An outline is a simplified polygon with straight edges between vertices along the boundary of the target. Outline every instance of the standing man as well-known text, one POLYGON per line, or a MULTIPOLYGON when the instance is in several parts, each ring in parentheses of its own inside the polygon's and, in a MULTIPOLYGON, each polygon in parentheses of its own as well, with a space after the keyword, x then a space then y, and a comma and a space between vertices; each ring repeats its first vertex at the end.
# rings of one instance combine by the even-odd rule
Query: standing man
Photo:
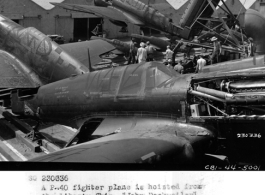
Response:
POLYGON ((129 47, 130 47, 129 54, 128 63, 126 64, 130 64, 132 62, 133 65, 136 61, 135 58, 136 54, 135 49, 136 51, 135 42, 134 44, 132 37, 131 40, 129 47))
POLYGON ((146 45, 147 55, 147 61, 154 61, 154 53, 155 49, 152 45, 151 46, 149 41, 148 40, 146 43, 147 47, 146 45))
POLYGON ((171 64, 172 57, 173 55, 173 51, 171 50, 169 45, 168 44, 167 49, 165 53, 166 62, 169 64, 171 64))
POLYGON ((184 53, 183 56, 183 63, 187 63, 189 59, 186 53, 184 53))
POLYGON ((221 49, 221 45, 219 41, 218 43, 218 39, 216 37, 212 37, 211 40, 213 43, 213 48, 214 46, 213 52, 211 58, 211 64, 216 63, 218 63, 220 59, 221 49))
POLYGON ((184 69, 182 65, 182 61, 180 59, 179 63, 178 63, 174 66, 174 70, 180 74, 183 74, 183 71, 184 69))
POLYGON ((174 48, 173 50, 172 61, 172 66, 176 65, 175 64, 175 61, 176 55, 179 49, 183 44, 183 39, 179 40, 181 41, 177 41, 176 40, 177 44, 174 48))
POLYGON ((250 37, 248 40, 248 57, 253 57, 255 52, 255 47, 253 41, 254 40, 250 37))
POLYGON ((147 56, 147 52, 145 48, 145 45, 142 41, 140 44, 140 47, 137 51, 137 57, 136 58, 138 59, 138 63, 146 62, 147 56))
POLYGON ((244 56, 242 57, 247 58, 249 56, 248 53, 248 42, 244 41, 244 46, 243 44, 244 48, 244 55, 243 53, 244 56))
POLYGON ((198 61, 197 59, 196 73, 201 72, 202 68, 206 65, 206 60, 201 56, 203 55, 200 55, 198 61))
POLYGON ((193 38, 192 42, 199 43, 201 42, 198 40, 198 36, 194 36, 194 40, 193 38))

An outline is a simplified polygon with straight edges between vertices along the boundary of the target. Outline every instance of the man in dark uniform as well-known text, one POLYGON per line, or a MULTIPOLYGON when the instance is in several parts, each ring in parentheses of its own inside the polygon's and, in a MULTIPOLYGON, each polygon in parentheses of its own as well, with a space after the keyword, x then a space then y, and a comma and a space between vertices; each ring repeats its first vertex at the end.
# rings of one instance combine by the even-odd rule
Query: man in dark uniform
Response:
POLYGON ((149 41, 148 40, 146 43, 147 57, 147 61, 154 61, 154 55, 155 49, 152 45, 151 46, 149 41))
POLYGON ((126 64, 132 64, 130 63, 135 64, 136 63, 136 59, 135 58, 136 54, 135 50, 136 52, 136 46, 135 48, 136 43, 133 42, 133 40, 132 38, 129 46, 130 46, 129 54, 128 63, 126 64))
POLYGON ((255 52, 255 47, 253 41, 254 40, 250 37, 248 40, 248 57, 253 57, 255 52))

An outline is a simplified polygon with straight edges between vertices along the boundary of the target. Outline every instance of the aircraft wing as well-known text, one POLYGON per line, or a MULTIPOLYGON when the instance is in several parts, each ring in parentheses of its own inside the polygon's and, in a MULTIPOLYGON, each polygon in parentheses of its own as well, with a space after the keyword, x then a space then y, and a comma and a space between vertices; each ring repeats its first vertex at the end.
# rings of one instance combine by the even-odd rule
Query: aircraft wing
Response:
POLYGON ((85 41, 81 42, 71 43, 60 45, 62 49, 77 59, 81 62, 86 66, 89 67, 88 64, 88 50, 89 48, 91 64, 92 66, 102 61, 101 60, 100 56, 111 51, 115 49, 115 47, 107 42, 99 39, 96 40, 85 41))
MULTIPOLYGON (((201 149, 201 146, 209 142, 213 138, 213 134, 208 129, 192 125, 182 124, 179 123, 174 127, 168 124, 160 124, 166 122, 162 119, 151 119, 155 123, 162 122, 153 128, 151 124, 140 127, 137 122, 138 118, 131 121, 128 119, 121 120, 120 124, 116 119, 112 126, 109 125, 100 130, 96 130, 99 134, 103 132, 105 134, 114 128, 119 127, 120 131, 116 133, 74 146, 40 157, 34 159, 31 161, 48 162, 79 162, 102 163, 152 163, 159 162, 173 164, 180 164, 191 161, 197 155, 196 151, 201 149), (131 130, 122 130, 126 127, 131 130)), ((146 122, 151 120, 149 119, 140 119, 145 121, 146 122)))
POLYGON ((7 52, 2 50, 0 50, 0 88, 34 88, 38 86, 38 82, 35 82, 34 77, 30 76, 33 75, 27 71, 27 67, 20 61, 15 57, 7 52))
MULTIPOLYGON (((124 52, 118 49, 112 44, 111 43, 109 44, 113 45, 116 49, 113 50, 112 53, 118 55, 123 55, 124 53, 124 52)), ((106 39, 102 37, 95 36, 91 36, 91 38, 89 39, 94 40, 100 40, 98 39, 108 42, 108 39, 106 39)))
POLYGON ((102 7, 83 5, 74 4, 60 3, 51 3, 54 5, 65 9, 79 12, 83 12, 92 14, 102 17, 114 20, 121 21, 126 23, 129 22, 138 25, 143 25, 143 23, 136 18, 132 16, 128 13, 121 12, 120 10, 114 9, 110 7, 102 7))
POLYGON ((147 160, 153 157, 158 159, 158 155, 166 155, 166 153, 171 153, 178 148, 181 149, 186 144, 185 140, 180 140, 177 146, 169 140, 163 139, 164 138, 159 138, 157 134, 153 134, 152 137, 141 137, 138 133, 134 132, 127 132, 113 135, 75 146, 53 153, 53 154, 34 159, 34 161, 49 162, 77 162, 111 163, 133 163, 147 160))

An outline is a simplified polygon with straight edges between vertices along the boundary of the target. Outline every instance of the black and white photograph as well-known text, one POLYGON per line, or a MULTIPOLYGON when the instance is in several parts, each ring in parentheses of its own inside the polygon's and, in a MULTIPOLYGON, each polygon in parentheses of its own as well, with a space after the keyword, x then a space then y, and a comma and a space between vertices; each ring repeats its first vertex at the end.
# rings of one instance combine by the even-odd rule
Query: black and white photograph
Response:
MULTIPOLYGON (((16 171, 21 170, 30 171, 85 170, 89 171, 114 170, 191 171, 195 170, 208 172, 217 171, 257 171, 265 169, 265 95, 265 0, 0 0, 0 162, 0 170, 16 171)), ((98 184, 99 193, 93 192, 98 195, 200 195, 201 182, 181 183, 158 183, 148 184, 141 178, 143 188, 150 191, 143 193, 132 192, 122 185, 120 193, 110 193, 109 187, 119 188, 110 183, 102 187, 98 184), (179 190, 175 194, 151 190, 161 188, 164 184, 167 190, 179 190), (184 193, 183 189, 191 189, 184 193)), ((50 175, 27 175, 32 181, 65 180, 65 175, 56 174, 50 175)), ((80 190, 90 188, 77 183, 70 188, 80 190)), ((64 186, 49 186, 43 188, 64 190, 64 186)), ((135 188, 136 183, 128 187, 135 188)))

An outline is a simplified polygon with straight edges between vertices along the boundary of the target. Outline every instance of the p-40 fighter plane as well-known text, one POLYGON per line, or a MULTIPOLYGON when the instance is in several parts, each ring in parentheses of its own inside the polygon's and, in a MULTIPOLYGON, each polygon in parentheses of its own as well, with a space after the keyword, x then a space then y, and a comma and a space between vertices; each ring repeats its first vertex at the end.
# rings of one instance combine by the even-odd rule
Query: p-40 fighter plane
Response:
MULTIPOLYGON (((176 81, 170 79, 175 73, 168 70, 161 64, 134 65, 121 67, 88 73, 88 69, 83 51, 96 49, 88 59, 89 65, 93 65, 90 59, 102 53, 115 49, 112 45, 100 40, 62 45, 57 45, 35 28, 24 28, 5 17, 0 15, 0 30, 1 64, 1 88, 6 92, 2 98, 7 98, 7 88, 11 92, 12 111, 19 113, 24 112, 24 107, 18 106, 17 102, 24 102, 26 106, 43 119, 44 107, 38 104, 42 102, 53 110, 56 106, 58 110, 54 113, 59 117, 54 118, 57 122, 62 121, 67 122, 68 112, 72 113, 69 122, 79 130, 76 136, 78 145, 93 139, 93 133, 97 126, 108 125, 104 129, 100 128, 102 132, 96 131, 100 137, 114 139, 111 145, 107 150, 93 151, 88 160, 82 153, 80 157, 74 159, 80 162, 143 162, 160 161, 164 162, 168 159, 172 159, 177 162, 191 161, 197 154, 193 148, 193 144, 198 145, 198 150, 206 144, 213 134, 209 130, 199 126, 175 123, 175 116, 171 113, 163 115, 163 111, 167 110, 160 101, 156 106, 159 110, 145 114, 153 106, 146 104, 141 100, 145 95, 146 87, 151 89, 148 82, 142 83, 146 78, 147 71, 153 74, 157 66, 163 69, 157 74, 167 79, 158 84, 162 86, 166 82, 170 89, 176 81), (92 113, 100 107, 104 108, 98 112, 114 112, 113 117, 108 118, 94 117, 71 122, 73 114, 77 111, 75 118, 90 112, 92 113), (73 87, 83 94, 72 92, 63 79, 69 77, 73 87), (115 101, 115 105, 112 105, 112 93, 119 94, 115 101), (185 137, 185 130, 187 130, 196 137, 185 137), (55 90, 57 101, 51 96, 50 89, 55 90), (54 83, 59 88, 49 87, 48 83, 54 83), (41 96, 44 88, 48 89, 47 93, 41 96), (122 143, 130 143, 132 146, 127 147, 122 143), (103 100, 101 90, 106 91, 103 100), (85 106, 88 102, 82 100, 89 100, 89 109, 85 106), (92 128, 92 122, 95 127, 91 132, 88 128, 92 128), (71 93, 76 99, 68 97, 71 93), (112 83, 110 89, 106 84, 112 83), (109 149, 116 153, 110 154, 109 149), (112 159, 107 157, 103 155, 110 155, 112 159), (151 72, 149 71, 149 67, 153 67, 151 72), (135 99, 140 105, 135 104, 135 99), (120 107, 116 112, 116 106, 120 107), (91 47, 90 43, 96 44, 91 47), (109 88, 112 92, 109 95, 109 88), (68 108, 64 109, 67 103, 68 108), (92 80, 87 82, 87 78, 92 80), (61 111, 66 114, 61 115, 61 111), (84 75, 81 77, 75 75, 84 75), (46 97, 45 101, 42 97, 46 97)), ((171 105, 180 112, 181 112, 179 105, 171 105)), ((159 102, 162 98, 163 91, 159 97, 159 102)), ((75 138, 67 144, 70 146, 75 138)), ((62 161, 71 161, 69 158, 62 161)), ((170 101, 174 101, 173 95, 170 101)), ((164 104, 167 104, 167 96, 164 104)))
POLYGON ((263 80, 264 56, 256 57, 256 63, 251 59, 234 62, 230 68, 228 64, 220 64, 218 70, 210 71, 208 66, 201 74, 178 75, 175 71, 166 67, 162 64, 155 62, 151 62, 107 69, 69 78, 40 87, 33 99, 27 101, 27 105, 44 121, 50 121, 71 126, 78 129, 76 135, 70 140, 65 149, 33 160, 35 161, 56 162, 139 163, 171 163, 181 165, 191 162, 198 163, 201 156, 206 152, 212 152, 228 156, 231 160, 256 163, 265 160, 260 156, 263 152, 264 136, 262 129, 264 124, 264 107, 263 80), (240 140, 237 135, 241 136, 245 135, 252 136, 252 140, 240 140), (226 66, 225 70, 221 70, 221 66, 226 66), (76 141, 76 146, 70 146, 76 141), (222 151, 224 145, 227 151, 222 151), (226 144, 220 142, 226 140, 226 144), (219 147, 214 146, 218 143, 219 147), (247 146, 251 145, 251 149, 247 146))
MULTIPOLYGON (((120 67, 93 72, 59 81, 40 87, 32 99, 25 103, 43 120, 51 121, 72 126, 78 129, 77 133, 62 150, 45 156, 34 159, 34 161, 61 162, 87 162, 130 163, 153 163, 157 162, 178 164, 182 165, 189 162, 199 163, 198 157, 208 152, 214 155, 223 155, 228 156, 230 161, 235 162, 264 163, 264 134, 262 129, 264 124, 264 91, 265 87, 264 74, 264 55, 250 58, 203 67, 202 73, 196 74, 179 75, 173 70, 157 62, 151 62, 120 67), (252 138, 246 139, 241 138, 247 136, 252 138), (75 142, 78 145, 72 146, 75 142)), ((245 23, 246 27, 257 17, 261 16, 254 11, 250 11, 246 13, 245 23)))
POLYGON ((95 6, 81 5, 76 4, 56 3, 51 3, 57 6, 61 7, 65 9, 94 14, 101 17, 107 18, 114 24, 123 27, 127 27, 127 23, 131 23, 145 28, 149 28, 153 29, 173 35, 178 35, 187 39, 189 36, 190 29, 185 27, 183 28, 173 23, 172 20, 153 8, 145 4, 138 0, 94 0, 95 6))
MULTIPOLYGON (((24 102, 39 119, 45 121, 51 121, 73 127, 78 129, 75 135, 68 143, 65 149, 34 159, 32 161, 61 162, 133 163, 166 163, 182 165, 189 163, 199 164, 202 156, 207 152, 216 157, 221 154, 227 156, 233 162, 264 163, 264 135, 263 131, 264 121, 265 84, 264 77, 264 55, 250 58, 203 67, 202 73, 196 74, 179 75, 173 70, 157 62, 151 62, 124 66, 71 76, 71 77, 44 85, 36 89, 24 102), (251 139, 244 139, 247 135, 251 139)), ((9 28, 4 28, 12 23, 4 17, 0 23, 2 28, 8 36, 15 37, 20 42, 24 40, 10 33, 9 28)), ((258 14, 248 14, 245 20, 246 28, 249 22, 256 21, 255 17, 262 17, 258 14)), ((17 104, 12 104, 14 110, 17 104)), ((38 67, 38 63, 31 66, 38 67)), ((53 60, 47 55, 48 60, 53 60)))
POLYGON ((113 24, 126 28, 128 23, 134 24, 144 28, 149 28, 157 30, 165 33, 171 37, 177 36, 182 38, 187 39, 196 35, 204 28, 207 22, 206 20, 202 20, 198 23, 198 19, 203 18, 210 18, 214 12, 215 8, 219 4, 220 0, 212 0, 213 8, 208 5, 209 0, 202 0, 190 1, 187 7, 180 20, 179 25, 174 23, 172 19, 167 17, 152 7, 138 0, 94 0, 94 6, 82 5, 78 4, 56 3, 51 3, 58 6, 68 10, 87 13, 94 14, 100 17, 108 18, 113 24))

